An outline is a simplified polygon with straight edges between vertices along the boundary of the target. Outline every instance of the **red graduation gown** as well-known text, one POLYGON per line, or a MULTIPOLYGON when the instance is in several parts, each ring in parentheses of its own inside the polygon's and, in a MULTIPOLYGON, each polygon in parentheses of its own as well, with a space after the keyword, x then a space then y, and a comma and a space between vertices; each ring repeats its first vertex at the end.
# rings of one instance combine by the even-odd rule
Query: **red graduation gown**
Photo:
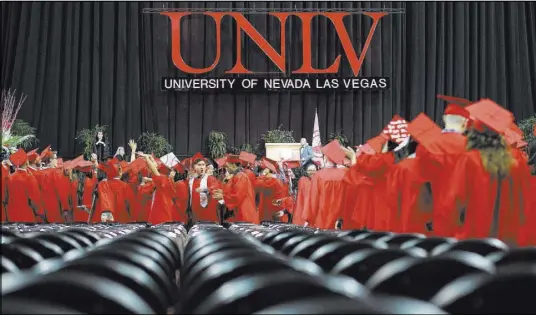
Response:
POLYGON ((306 176, 302 176, 298 182, 298 188, 296 202, 294 206, 293 215, 293 223, 299 225, 304 225, 305 221, 303 217, 305 206, 306 200, 310 198, 311 179, 306 176))
POLYGON ((173 200, 175 196, 174 184, 170 180, 167 175, 152 175, 152 181, 155 187, 153 195, 152 204, 149 216, 149 222, 153 224, 157 224, 174 221, 177 216, 177 213, 174 215, 176 209, 173 200))
POLYGON ((433 234, 437 236, 446 237, 453 237, 456 232, 457 222, 458 218, 455 212, 449 212, 450 208, 444 208, 440 206, 445 203, 441 199, 443 198, 448 187, 444 187, 445 179, 450 177, 451 170, 454 166, 459 155, 465 153, 467 144, 466 137, 461 134, 453 132, 441 133, 440 139, 429 144, 426 149, 422 146, 417 147, 417 152, 421 165, 422 173, 426 180, 430 182, 433 195, 433 234))
POLYGON ((42 214, 42 210, 40 208, 40 198, 39 187, 36 178, 34 177, 26 170, 19 169, 15 173, 11 174, 7 183, 2 183, 7 186, 7 204, 6 209, 7 217, 7 221, 12 222, 24 222, 33 223, 37 222, 36 214, 42 214), (30 202, 36 207, 36 211, 30 207, 29 202, 30 202))
MULTIPOLYGON (((190 193, 191 197, 190 201, 191 203, 192 218, 193 222, 202 221, 206 221, 219 222, 218 209, 218 202, 210 197, 210 192, 208 195, 208 202, 206 207, 201 207, 201 198, 200 193, 195 190, 199 188, 202 180, 199 178, 195 178, 192 184, 192 188, 190 193)), ((207 188, 209 192, 216 189, 219 189, 221 186, 216 177, 212 176, 208 176, 207 181, 207 188)), ((189 190, 189 181, 185 183, 187 184, 189 190)))
POLYGON ((334 228, 336 220, 343 216, 343 198, 344 194, 343 187, 343 179, 347 169, 332 168, 325 168, 316 172, 311 179, 310 197, 305 205, 305 209, 303 219, 313 226, 319 228, 330 229, 334 228))
POLYGON ((137 186, 136 199, 138 203, 138 207, 136 208, 137 212, 133 217, 134 221, 141 222, 148 222, 149 218, 149 214, 151 210, 153 195, 155 188, 152 182, 137 186))
POLYGON ((189 194, 188 189, 189 189, 187 181, 182 180, 174 183, 175 193, 175 203, 174 201, 175 208, 173 216, 174 216, 174 221, 179 221, 184 223, 188 223, 188 217, 187 213, 188 205, 189 194))
POLYGON ((519 230, 526 217, 525 210, 532 197, 530 191, 530 176, 527 165, 518 162, 512 168, 509 175, 504 178, 499 186, 499 181, 491 177, 482 164, 480 152, 476 150, 472 150, 461 155, 452 170, 449 185, 449 189, 443 201, 443 207, 449 207, 458 214, 460 218, 465 215, 464 222, 459 221, 459 229, 455 236, 461 239, 472 238, 496 237, 510 244, 518 244, 519 230))
POLYGON ((350 172, 356 172, 352 176, 358 180, 357 182, 360 191, 358 195, 352 216, 352 220, 358 224, 363 225, 359 222, 365 221, 364 226, 369 229, 380 230, 387 230, 388 221, 389 219, 388 204, 386 198, 387 180, 388 174, 393 166, 395 161, 393 152, 381 153, 372 155, 362 154, 358 157, 356 164, 350 168, 350 172))
POLYGON ((69 206, 70 182, 68 178, 63 174, 63 170, 55 168, 51 168, 43 170, 36 170, 32 171, 35 175, 40 184, 43 202, 46 213, 47 221, 51 223, 59 223, 64 222, 63 211, 65 210, 69 210, 69 206), (40 172, 44 172, 42 177, 40 172))
POLYGON ((408 158, 395 165, 389 176, 387 193, 386 198, 389 203, 389 219, 387 229, 394 232, 401 233, 417 233, 430 234, 425 225, 432 222, 432 213, 433 205, 432 201, 431 190, 426 188, 426 179, 421 175, 420 162, 419 157, 416 158, 408 158))
POLYGON ((115 222, 126 223, 131 221, 131 213, 136 213, 135 204, 135 197, 129 185, 117 178, 107 179, 101 181, 98 186, 98 190, 99 198, 97 210, 93 218, 93 222, 99 222, 101 219, 102 212, 109 211, 112 213, 115 222))
POLYGON ((274 214, 281 210, 280 208, 272 203, 275 200, 284 198, 284 193, 285 187, 280 179, 273 177, 259 176, 254 183, 255 190, 259 195, 259 206, 258 204, 259 220, 262 221, 274 221, 274 214))
POLYGON ((256 181, 257 177, 254 172, 250 169, 246 169, 248 168, 244 169, 243 168, 243 172, 247 175, 253 185, 256 181))
POLYGON ((234 217, 229 221, 242 222, 249 222, 259 224, 259 215, 255 206, 255 197, 253 185, 246 174, 242 172, 238 172, 224 185, 223 190, 224 203, 228 209, 234 211, 234 217))

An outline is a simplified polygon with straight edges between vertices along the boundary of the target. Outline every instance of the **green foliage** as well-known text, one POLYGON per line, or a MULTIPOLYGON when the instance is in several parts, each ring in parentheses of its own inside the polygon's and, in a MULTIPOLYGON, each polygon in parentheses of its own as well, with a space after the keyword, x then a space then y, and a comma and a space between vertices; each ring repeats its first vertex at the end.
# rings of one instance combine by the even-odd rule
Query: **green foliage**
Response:
POLYGON ((228 150, 228 143, 227 136, 225 133, 217 131, 213 131, 209 134, 207 143, 209 156, 213 160, 224 157, 228 150))
POLYGON ((262 141, 265 143, 294 143, 296 142, 293 135, 293 131, 285 130, 281 129, 284 127, 281 125, 276 129, 270 130, 261 136, 262 141))
POLYGON ((153 154, 158 157, 163 156, 173 151, 172 145, 168 143, 167 139, 163 136, 153 132, 143 132, 137 140, 137 144, 140 150, 141 151, 147 154, 153 154))
POLYGON ((292 179, 292 186, 294 191, 297 191, 298 189, 298 183, 300 179, 302 176, 306 176, 306 171, 303 167, 300 167, 292 169, 293 172, 295 177, 296 178, 292 179))
POLYGON ((531 117, 526 119, 519 122, 518 123, 518 127, 523 131, 525 140, 526 142, 530 142, 531 140, 535 138, 534 133, 534 126, 536 123, 536 114, 531 117))
POLYGON ((25 121, 20 119, 16 119, 13 124, 11 128, 11 137, 18 137, 18 144, 25 149, 29 148, 35 145, 39 142, 35 135, 36 128, 32 127, 30 124, 25 121))
POLYGON ((240 147, 240 151, 244 151, 249 153, 253 153, 253 146, 252 148, 251 144, 247 143, 243 143, 240 147))
POLYGON ((107 125, 102 125, 96 124, 93 128, 89 129, 83 129, 78 131, 75 138, 78 142, 84 146, 83 153, 84 157, 89 160, 93 151, 93 147, 96 142, 96 136, 98 132, 102 132, 106 135, 107 125))
POLYGON ((342 147, 347 147, 350 145, 348 139, 344 134, 342 130, 338 130, 335 132, 333 132, 329 134, 328 139, 325 144, 326 144, 336 139, 337 140, 338 140, 342 147))

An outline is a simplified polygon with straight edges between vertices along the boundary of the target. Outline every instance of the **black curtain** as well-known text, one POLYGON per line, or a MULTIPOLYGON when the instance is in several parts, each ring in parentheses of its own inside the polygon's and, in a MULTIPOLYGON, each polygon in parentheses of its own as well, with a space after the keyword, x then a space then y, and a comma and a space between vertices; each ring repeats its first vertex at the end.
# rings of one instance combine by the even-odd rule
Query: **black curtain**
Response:
MULTIPOLYGON (((445 103, 436 99, 438 93, 471 99, 490 98, 512 111, 519 120, 535 114, 536 94, 536 4, 532 2, 205 2, 2 2, 2 72, 2 87, 15 89, 29 96, 19 116, 37 128, 41 146, 51 143, 64 156, 73 156, 82 150, 74 138, 77 130, 99 124, 109 126, 108 136, 114 148, 145 131, 155 131, 167 137, 179 156, 205 150, 205 141, 210 131, 217 130, 227 134, 231 144, 256 143, 264 132, 280 125, 293 131, 297 141, 302 136, 311 140, 315 109, 318 109, 322 140, 331 132, 342 131, 355 145, 377 134, 395 113, 411 119, 423 111, 439 122, 445 103), (160 91, 160 78, 164 76, 181 76, 171 61, 169 18, 155 14, 142 14, 142 8, 308 8, 402 8, 406 13, 391 15, 381 20, 359 76, 390 76, 391 88, 386 91, 334 92, 184 93, 160 91)), ((197 67, 206 67, 214 61, 214 24, 197 17, 182 23, 184 43, 183 55, 188 63, 197 67)), ((333 27, 320 17, 313 23, 313 66, 320 68, 328 67, 342 50, 333 27)), ((232 52, 237 40, 233 23, 224 19, 222 34, 222 54, 220 65, 213 74, 219 76, 234 64, 232 52)), ((257 71, 272 71, 275 67, 248 38, 242 37, 244 65, 257 71)), ((290 67, 296 70, 301 64, 300 23, 292 18, 288 25, 287 50, 291 58, 290 67)), ((354 46, 362 48, 371 24, 371 19, 358 14, 346 21, 354 46)), ((276 48, 279 44, 279 27, 271 18, 258 14, 249 16, 250 21, 276 48)), ((343 75, 350 75, 347 63, 343 56, 343 75)))

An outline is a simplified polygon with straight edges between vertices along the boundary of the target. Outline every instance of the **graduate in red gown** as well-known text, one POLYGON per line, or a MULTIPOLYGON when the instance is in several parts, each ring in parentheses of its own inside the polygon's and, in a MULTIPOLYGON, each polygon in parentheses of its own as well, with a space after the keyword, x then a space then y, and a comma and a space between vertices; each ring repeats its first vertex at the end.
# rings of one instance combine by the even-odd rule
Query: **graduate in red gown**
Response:
POLYGON ((94 191, 97 185, 97 167, 98 163, 96 159, 93 162, 89 161, 79 162, 74 168, 85 175, 79 179, 77 187, 77 206, 73 208, 73 222, 87 222, 89 218, 89 212, 93 205, 93 201, 94 191))
POLYGON ((305 225, 304 215, 306 200, 310 199, 311 190, 311 179, 317 170, 317 165, 312 162, 308 162, 303 165, 306 174, 299 179, 298 184, 297 196, 292 215, 293 215, 293 224, 300 225, 305 225))
POLYGON ((191 158, 193 171, 187 184, 190 198, 189 199, 191 214, 191 218, 194 223, 198 221, 204 221, 219 222, 218 203, 213 197, 210 192, 215 189, 217 189, 221 186, 216 178, 207 174, 206 175, 207 165, 207 160, 203 157, 201 153, 197 153, 191 158))
POLYGON ((325 167, 315 173, 311 180, 311 195, 309 201, 305 204, 304 219, 308 225, 323 229, 333 229, 338 221, 342 221, 346 215, 344 207, 344 184, 343 180, 347 170, 344 166, 345 154, 337 140, 334 140, 322 148, 324 156, 324 163, 325 167))
POLYGON ((441 133, 441 129, 424 114, 421 114, 409 124, 408 129, 410 136, 405 143, 401 144, 400 147, 395 149, 395 153, 399 162, 393 167, 388 179, 387 184, 386 198, 389 204, 389 215, 388 230, 400 233, 414 233, 431 234, 433 213, 432 190, 427 174, 423 170, 418 148, 425 147, 428 143, 440 140, 441 133))
POLYGON ((240 168, 240 161, 239 156, 231 155, 226 158, 225 170, 227 171, 222 189, 216 189, 211 191, 212 198, 216 200, 227 207, 227 209, 233 213, 232 218, 228 221, 239 222, 247 222, 259 224, 259 214, 255 206, 255 199, 254 188, 249 178, 240 168))
POLYGON ((249 176, 248 177, 253 184, 256 182, 257 176, 253 171, 251 168, 254 166, 256 161, 257 157, 255 154, 247 153, 249 152, 241 151, 239 157, 240 158, 242 165, 242 169, 245 174, 249 176))
POLYGON ((387 188, 387 181, 388 175, 395 163, 395 157, 392 151, 397 147, 396 142, 387 139, 386 135, 380 135, 368 141, 371 150, 352 159, 352 167, 348 170, 354 173, 351 178, 357 179, 356 185, 359 185, 359 194, 352 215, 352 221, 360 227, 364 227, 368 229, 384 231, 388 229, 390 215, 387 201, 385 197, 387 188))
POLYGON ((4 200, 6 205, 5 218, 7 222, 22 222, 33 223, 38 222, 36 217, 44 215, 40 206, 40 196, 38 184, 35 178, 27 170, 28 165, 27 156, 23 149, 20 149, 10 156, 10 161, 16 170, 3 185, 6 185, 7 195, 7 200, 4 200))
POLYGON ((262 171, 261 174, 254 183, 255 192, 259 194, 259 202, 258 209, 260 221, 274 221, 279 218, 278 212, 280 211, 280 208, 275 201, 283 198, 285 194, 285 187, 280 179, 276 176, 279 172, 277 163, 274 161, 267 158, 263 157, 261 161, 261 167, 262 171))
POLYGON ((456 235, 459 239, 493 237, 498 238, 509 244, 518 244, 519 230, 524 224, 527 216, 526 208, 531 199, 530 184, 530 175, 527 164, 518 163, 502 135, 514 119, 512 114, 489 99, 485 99, 471 105, 466 108, 474 120, 468 136, 468 151, 460 156, 456 162, 450 177, 449 188, 447 195, 444 199, 444 207, 452 207, 451 211, 456 211, 459 216, 459 229, 456 235))
POLYGON ((65 176, 61 167, 61 161, 57 156, 56 152, 51 151, 50 146, 41 152, 40 159, 48 165, 42 170, 31 170, 32 174, 37 177, 40 187, 43 204, 47 222, 54 223, 60 223, 65 221, 63 213, 65 211, 69 211, 69 204, 68 200, 70 189, 69 181, 65 176))
POLYGON ((445 179, 450 176, 450 171, 453 167, 459 155, 467 151, 467 141, 464 134, 470 122, 469 112, 465 108, 471 101, 454 97, 438 95, 438 97, 445 100, 449 103, 444 111, 443 120, 445 126, 441 133, 434 138, 428 137, 429 141, 425 144, 419 146, 417 154, 421 162, 422 173, 426 175, 426 180, 430 182, 431 188, 433 195, 434 208, 433 213, 433 234, 437 236, 446 237, 453 237, 456 232, 458 218, 456 212, 449 212, 449 208, 442 208, 441 205, 445 203, 441 201, 448 187, 444 187, 445 179))
POLYGON ((136 213, 136 200, 134 194, 128 184, 120 179, 123 174, 123 169, 128 172, 126 163, 117 163, 117 160, 112 159, 106 163, 99 163, 98 168, 106 174, 106 179, 99 182, 97 187, 98 195, 98 203, 97 210, 91 219, 93 222, 104 221, 112 221, 122 223, 126 223, 131 222, 131 213, 136 213))

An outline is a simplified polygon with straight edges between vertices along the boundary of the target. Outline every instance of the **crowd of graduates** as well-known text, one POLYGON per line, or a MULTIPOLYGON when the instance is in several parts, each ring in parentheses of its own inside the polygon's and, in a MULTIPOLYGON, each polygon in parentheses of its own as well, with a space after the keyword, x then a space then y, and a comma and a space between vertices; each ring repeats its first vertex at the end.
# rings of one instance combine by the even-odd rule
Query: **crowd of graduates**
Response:
POLYGON ((169 221, 194 222, 200 221, 235 222, 290 221, 295 224, 311 226, 323 229, 367 229, 463 238, 496 237, 512 245, 536 245, 536 150, 534 141, 525 142, 512 114, 487 98, 475 103, 448 97, 449 104, 443 113, 444 128, 440 127, 422 112, 411 123, 396 115, 378 136, 355 148, 343 148, 336 139, 322 148, 323 161, 275 161, 245 152, 211 161, 199 153, 180 162, 172 152, 159 158, 151 154, 137 151, 137 144, 130 140, 130 156, 118 155, 102 159, 93 153, 89 162, 82 156, 70 161, 62 161, 49 146, 40 153, 35 150, 27 153, 20 149, 2 162, 2 222, 89 222, 114 221, 122 223, 140 221, 156 224, 169 221), (297 187, 292 187, 292 169, 301 168, 306 172, 299 180, 297 187))

